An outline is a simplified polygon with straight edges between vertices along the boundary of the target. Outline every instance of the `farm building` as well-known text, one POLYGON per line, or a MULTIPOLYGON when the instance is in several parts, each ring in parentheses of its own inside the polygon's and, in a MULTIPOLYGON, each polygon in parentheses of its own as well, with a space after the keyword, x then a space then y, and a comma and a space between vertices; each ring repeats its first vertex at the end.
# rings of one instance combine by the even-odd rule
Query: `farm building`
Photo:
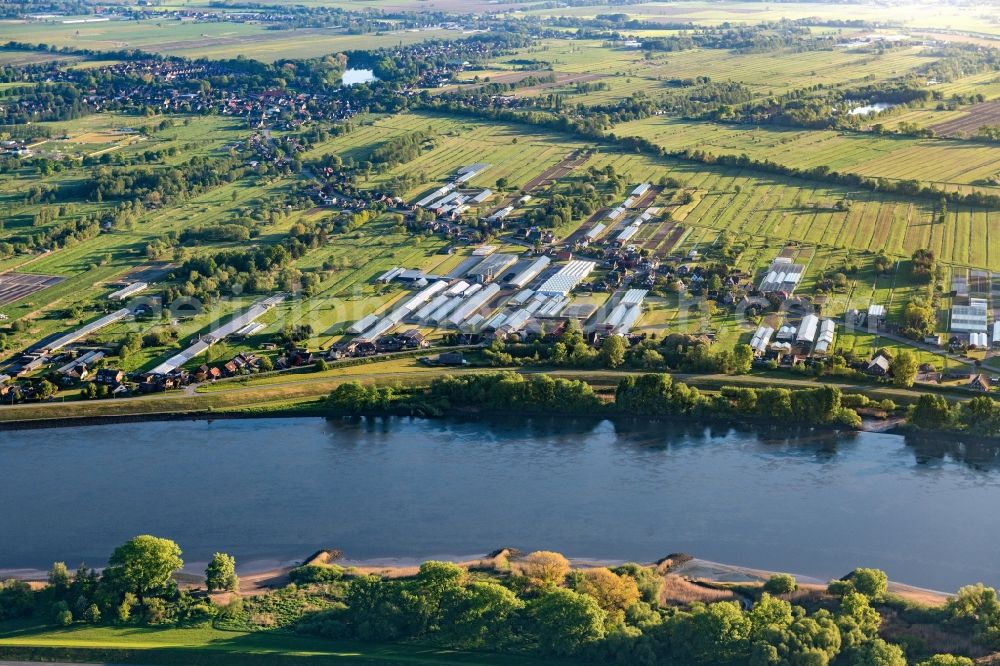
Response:
POLYGON ((460 330, 465 333, 473 333, 480 330, 485 320, 484 316, 480 314, 475 314, 459 326, 460 330))
POLYGON ((756 354, 763 354, 766 350, 771 338, 775 331, 773 327, 761 325, 756 330, 749 344, 756 354))
POLYGON ((632 191, 631 196, 634 197, 640 197, 646 193, 652 187, 651 183, 643 183, 638 186, 632 191))
POLYGON ((640 225, 637 224, 633 224, 626 227, 619 233, 615 239, 617 243, 622 244, 626 243, 632 239, 637 234, 640 229, 640 225))
POLYGON ((814 314, 807 314, 802 319, 796 335, 796 342, 803 343, 811 343, 816 339, 819 321, 819 318, 814 314))
POLYGON ((609 332, 617 332, 631 307, 636 307, 620 303, 611 310, 611 311, 602 323, 600 324, 600 328, 609 332))
POLYGON ((878 376, 885 376, 889 371, 891 363, 887 357, 880 353, 867 364, 866 371, 869 375, 878 376))
POLYGON ((423 280, 427 281, 437 279, 437 276, 425 274, 423 271, 416 269, 403 269, 394 275, 392 279, 404 282, 414 283, 423 280))
POLYGON ((71 361, 58 369, 57 373, 61 375, 69 375, 79 368, 85 368, 94 364, 104 358, 105 354, 103 351, 95 350, 84 354, 71 361))
POLYGON ((463 295, 465 291, 469 289, 471 284, 463 280, 460 280, 449 287, 445 292, 445 296, 459 296, 463 295))
POLYGON ((474 204, 479 204, 483 203, 493 196, 493 192, 489 189, 485 189, 477 195, 472 198, 471 201, 474 204))
POLYGON ((631 305, 642 304, 649 290, 633 288, 626 291, 622 298, 619 302, 622 304, 631 305))
POLYGON ((607 228, 606 224, 598 223, 585 234, 584 238, 587 243, 591 242, 595 240, 600 237, 607 228))
POLYGON ((386 333, 399 323, 397 321, 393 321, 389 316, 380 321, 371 329, 367 332, 363 338, 358 338, 357 341, 374 341, 386 333))
POLYGON ((974 332, 969 334, 969 347, 977 349, 987 349, 989 346, 989 338, 986 333, 976 333, 974 332))
POLYGON ((778 329, 776 337, 777 340, 794 340, 797 333, 797 327, 789 325, 783 325, 778 329))
POLYGON ((500 277, 505 271, 517 262, 517 255, 504 253, 497 253, 487 257, 468 273, 469 277, 475 278, 482 283, 488 283, 493 281, 500 277))
POLYGON ((542 303, 535 313, 539 317, 558 317, 562 311, 569 304, 570 300, 567 296, 555 296, 542 303))
POLYGON ((819 330, 819 334, 814 351, 818 354, 827 354, 832 346, 835 334, 836 326, 834 321, 830 319, 825 319, 820 323, 819 330))
POLYGON ((63 335, 44 346, 44 350, 50 352, 54 352, 95 332, 123 319, 131 314, 129 308, 123 308, 112 313, 93 321, 78 329, 70 333, 63 335))
POLYGON ((476 311, 483 307, 500 291, 500 287, 495 284, 490 284, 464 300, 446 321, 457 326, 476 313, 476 311))
POLYGON ((642 310, 641 305, 629 305, 627 308, 625 313, 615 330, 616 333, 622 335, 626 335, 630 332, 632 328, 642 315, 642 310))
POLYGON ((549 257, 542 256, 534 260, 526 267, 515 275, 508 283, 511 287, 521 288, 525 287, 543 271, 548 267, 551 262, 549 257))
POLYGON ((395 267, 380 275, 376 280, 377 282, 387 284, 397 277, 398 275, 402 273, 404 269, 400 267, 395 267))
POLYGON ((956 297, 964 298, 969 296, 969 289, 968 278, 964 276, 956 276, 952 278, 951 286, 951 290, 956 297))
POLYGON ((114 301, 122 301, 145 290, 149 287, 148 283, 139 281, 141 282, 135 282, 109 294, 108 299, 114 301))
POLYGON ((805 267, 800 264, 794 264, 785 258, 778 258, 771 264, 760 284, 760 290, 764 293, 782 291, 791 294, 801 279, 805 267))
POLYGON ((992 333, 992 339, 991 341, 993 346, 996 347, 1000 346, 1000 320, 993 322, 992 333))
POLYGON ((261 322, 252 322, 233 333, 233 337, 245 338, 255 334, 266 328, 266 324, 261 322))
POLYGON ((642 304, 648 291, 643 289, 629 289, 623 296, 601 324, 599 328, 618 334, 626 335, 642 314, 642 304))
POLYGON ((448 286, 447 282, 440 280, 432 283, 425 287, 402 305, 411 311, 416 309, 439 293, 445 290, 448 286))
POLYGON ((416 321, 422 321, 426 320, 441 307, 447 303, 450 299, 448 294, 439 294, 414 313, 412 319, 416 321))
POLYGON ((449 184, 441 187, 415 203, 416 207, 425 208, 433 202, 449 193, 455 187, 449 184))
POLYGON ((620 206, 610 211, 607 215, 607 219, 613 222, 618 220, 624 215, 627 210, 625 206, 620 206))
POLYGON ((360 334, 373 326, 378 321, 379 317, 375 314, 371 314, 354 323, 351 327, 348 328, 348 333, 355 334, 360 334))
POLYGON ((991 392, 991 383, 988 377, 982 374, 972 375, 968 384, 968 388, 978 391, 985 392, 991 392))
POLYGON ((514 206, 506 206, 506 207, 494 213, 487 218, 489 222, 494 222, 501 221, 510 215, 514 210, 514 206))
POLYGON ((464 196, 459 192, 453 192, 426 207, 439 210, 452 203, 457 201, 464 196))
POLYGON ((658 213, 660 209, 657 207, 651 207, 644 212, 637 218, 636 223, 644 223, 649 221, 652 217, 654 215, 658 213))
POLYGON ((152 369, 149 374, 160 375, 165 375, 182 366, 190 360, 203 353, 212 345, 237 332, 258 319, 277 305, 284 301, 285 297, 283 294, 277 294, 263 299, 253 304, 247 311, 215 329, 184 350, 152 369))
POLYGON ((504 324, 508 317, 508 314, 504 312, 499 312, 486 321, 483 328, 486 329, 495 330, 504 324))
POLYGON ((531 317, 531 313, 526 309, 521 309, 508 316, 498 330, 502 329, 505 334, 515 333, 523 329, 527 324, 531 317))
POLYGON ((537 291, 541 294, 550 296, 567 294, 591 273, 596 267, 596 263, 591 261, 573 260, 568 263, 554 275, 548 278, 537 291))
POLYGON ((447 317, 462 304, 462 299, 458 298, 447 299, 443 302, 430 314, 426 318, 427 323, 436 325, 444 323, 447 317))
POLYGON ((970 299, 970 305, 956 305, 952 307, 951 318, 951 331, 959 333, 985 333, 987 329, 987 302, 983 299, 970 299))
POLYGON ((477 163, 462 168, 458 170, 458 176, 455 181, 458 184, 464 184, 490 167, 490 165, 486 163, 477 163))
POLYGON ((509 299, 508 303, 513 306, 521 306, 533 297, 535 292, 530 289, 523 289, 517 292, 509 299))

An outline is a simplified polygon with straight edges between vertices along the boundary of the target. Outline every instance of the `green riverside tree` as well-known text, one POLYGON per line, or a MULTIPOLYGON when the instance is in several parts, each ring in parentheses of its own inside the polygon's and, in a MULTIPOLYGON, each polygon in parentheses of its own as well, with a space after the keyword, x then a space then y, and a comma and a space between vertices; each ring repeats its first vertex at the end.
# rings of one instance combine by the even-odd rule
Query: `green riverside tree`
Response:
POLYGON ((235 558, 227 554, 217 552, 212 557, 206 569, 206 586, 209 591, 223 591, 236 592, 239 586, 239 582, 235 566, 235 558))
POLYGON ((183 566, 180 547, 173 541, 148 535, 140 535, 117 547, 110 557, 104 575, 122 583, 123 587, 135 594, 140 603, 148 596, 161 592, 167 587, 173 574, 183 566))

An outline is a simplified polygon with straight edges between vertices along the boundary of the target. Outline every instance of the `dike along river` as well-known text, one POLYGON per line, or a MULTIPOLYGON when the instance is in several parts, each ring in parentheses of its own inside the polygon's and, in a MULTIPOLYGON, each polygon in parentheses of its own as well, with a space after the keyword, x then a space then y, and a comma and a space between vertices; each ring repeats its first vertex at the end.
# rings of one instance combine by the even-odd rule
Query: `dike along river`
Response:
POLYGON ((234 554, 245 569, 302 559, 319 548, 340 548, 349 559, 475 556, 503 546, 561 551, 569 556, 650 561, 679 550, 706 559, 830 579, 861 565, 884 568, 894 580, 946 591, 977 581, 1000 586, 1000 455, 991 448, 962 445, 951 438, 917 442, 889 434, 791 434, 694 426, 621 424, 609 421, 535 420, 480 422, 447 420, 300 418, 126 423, 85 427, 0 432, 0 569, 45 568, 54 560, 102 566, 113 547, 135 534, 149 533, 177 540, 189 562, 204 562, 216 549, 234 554))

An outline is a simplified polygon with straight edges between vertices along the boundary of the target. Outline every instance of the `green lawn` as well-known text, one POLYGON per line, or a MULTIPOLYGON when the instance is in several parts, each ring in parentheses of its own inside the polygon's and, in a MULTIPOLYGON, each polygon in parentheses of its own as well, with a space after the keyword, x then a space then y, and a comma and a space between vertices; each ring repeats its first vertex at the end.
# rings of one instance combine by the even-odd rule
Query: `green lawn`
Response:
POLYGON ((155 664, 217 664, 221 665, 264 664, 344 664, 361 663, 384 664, 475 664, 490 665, 543 663, 539 660, 511 656, 433 648, 415 645, 374 645, 345 641, 331 641, 279 632, 246 633, 216 630, 209 623, 185 627, 95 627, 85 626, 61 628, 22 622, 0 623, 0 658, 112 659, 117 662, 155 664))

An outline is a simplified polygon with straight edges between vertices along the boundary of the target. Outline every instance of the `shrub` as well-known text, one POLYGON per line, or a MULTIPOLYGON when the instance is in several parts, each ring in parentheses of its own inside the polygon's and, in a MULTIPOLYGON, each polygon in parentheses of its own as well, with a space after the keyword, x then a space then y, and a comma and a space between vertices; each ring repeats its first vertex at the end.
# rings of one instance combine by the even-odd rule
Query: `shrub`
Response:
POLYGON ((319 565, 312 564, 300 566, 294 569, 289 573, 289 577, 292 582, 300 585, 309 584, 319 584, 336 582, 343 579, 345 574, 343 568, 335 565, 319 565))
POLYGON ((52 604, 51 613, 52 621, 59 626, 69 626, 73 621, 73 616, 66 601, 60 601, 52 604))
POLYGON ((522 574, 535 584, 541 586, 555 586, 561 584, 571 569, 568 560, 561 554, 548 551, 535 551, 526 556, 520 566, 522 574))
POLYGON ((886 574, 882 571, 877 569, 863 568, 856 568, 850 576, 854 588, 857 592, 875 600, 881 599, 886 595, 888 581, 886 574))
POLYGON ((763 590, 769 594, 776 595, 789 594, 797 589, 797 581, 793 576, 786 574, 775 574, 766 581, 763 586, 763 590))
POLYGON ((95 604, 90 604, 83 613, 82 618, 83 621, 90 624, 98 624, 101 620, 101 613, 99 607, 95 604))
POLYGON ((151 624, 159 624, 165 622, 168 618, 168 610, 164 601, 156 597, 145 599, 142 605, 143 617, 146 623, 151 624))

